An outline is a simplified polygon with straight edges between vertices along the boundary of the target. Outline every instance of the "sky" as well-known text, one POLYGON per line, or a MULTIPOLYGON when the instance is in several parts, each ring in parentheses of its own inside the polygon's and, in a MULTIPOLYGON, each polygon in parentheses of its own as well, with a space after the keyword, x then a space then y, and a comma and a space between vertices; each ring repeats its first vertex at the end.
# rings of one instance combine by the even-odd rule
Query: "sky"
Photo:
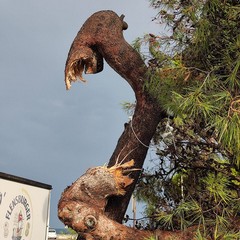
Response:
POLYGON ((104 10, 113 10, 119 15, 124 14, 128 27, 124 34, 126 40, 131 43, 138 37, 146 33, 160 33, 160 26, 152 21, 157 12, 149 7, 148 0, 90 0, 86 1, 74 0, 43 0, 39 1, 29 0, 14 1, 10 0, 0 0, 0 111, 0 172, 11 174, 52 185, 51 199, 50 226, 57 228, 63 227, 57 216, 57 204, 63 190, 83 174, 89 168, 107 163, 124 128, 124 123, 128 121, 128 115, 122 110, 121 103, 125 101, 133 102, 135 99, 132 90, 125 80, 123 79, 106 64, 103 71, 95 75, 86 75, 87 83, 73 83, 70 91, 65 91, 64 76, 64 69, 67 56, 70 46, 80 28, 87 18, 97 11, 104 10))

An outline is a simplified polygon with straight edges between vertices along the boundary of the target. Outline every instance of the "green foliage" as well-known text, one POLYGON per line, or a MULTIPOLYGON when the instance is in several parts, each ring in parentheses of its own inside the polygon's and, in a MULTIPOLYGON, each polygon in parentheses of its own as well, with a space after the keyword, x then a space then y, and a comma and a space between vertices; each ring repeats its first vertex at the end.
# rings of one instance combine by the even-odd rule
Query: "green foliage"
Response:
POLYGON ((215 174, 213 173, 209 173, 207 177, 206 177, 202 180, 206 187, 206 189, 209 193, 210 198, 213 197, 215 203, 217 204, 217 203, 222 201, 227 204, 232 199, 231 194, 232 193, 228 188, 229 181, 226 176, 225 176, 220 173, 215 174))
POLYGON ((169 110, 179 116, 186 115, 191 118, 201 118, 206 127, 214 127, 217 140, 228 151, 233 155, 235 163, 240 167, 240 118, 240 44, 240 5, 238 1, 231 0, 225 1, 216 0, 208 1, 198 1, 190 0, 188 1, 151 1, 152 6, 160 9, 158 18, 167 23, 172 29, 172 35, 167 37, 156 36, 152 34, 147 35, 141 40, 140 38, 136 41, 138 50, 141 51, 141 43, 147 45, 149 49, 149 53, 143 59, 149 63, 149 80, 145 85, 147 91, 157 99, 165 110, 169 110))
POLYGON ((125 101, 126 102, 122 102, 121 105, 123 110, 130 116, 132 116, 134 112, 135 104, 134 103, 130 103, 125 101))
MULTIPOLYGON (((206 167, 213 169, 208 169, 203 166, 199 169, 192 166, 188 166, 184 164, 186 170, 182 171, 182 166, 176 167, 177 163, 175 163, 175 168, 170 166, 168 171, 161 164, 155 165, 154 170, 144 173, 137 187, 136 193, 139 198, 147 203, 145 214, 150 217, 148 225, 155 229, 155 227, 167 230, 180 229, 185 229, 193 225, 198 226, 198 239, 207 239, 210 235, 214 234, 216 239, 229 239, 228 236, 235 236, 231 239, 237 239, 240 237, 239 226, 235 222, 239 221, 239 216, 240 200, 238 196, 239 187, 234 187, 231 180, 233 175, 228 175, 216 170, 214 163, 206 167), (159 184, 154 183, 154 178, 157 183, 159 184), (151 186, 153 191, 151 193, 151 186), (151 179, 149 184, 148 180, 151 179)), ((223 160, 217 160, 224 171, 222 164, 228 164, 223 160)), ((240 182, 239 177, 237 182, 240 182)), ((197 161, 193 159, 191 161, 197 161)))
POLYGON ((145 90, 149 92, 170 116, 162 120, 153 140, 158 158, 154 163, 154 167, 143 172, 136 189, 137 198, 146 203, 146 215, 150 217, 148 223, 151 228, 174 229, 183 229, 193 225, 199 226, 195 239, 240 239, 240 218, 239 214, 240 202, 240 92, 240 2, 236 0, 197 0, 180 1, 176 0, 150 0, 151 6, 160 10, 155 20, 161 22, 165 22, 171 30, 171 34, 167 36, 158 36, 150 34, 136 40, 135 47, 140 53, 143 48, 148 50, 148 54, 142 54, 144 60, 148 65, 149 80, 145 84, 145 90))

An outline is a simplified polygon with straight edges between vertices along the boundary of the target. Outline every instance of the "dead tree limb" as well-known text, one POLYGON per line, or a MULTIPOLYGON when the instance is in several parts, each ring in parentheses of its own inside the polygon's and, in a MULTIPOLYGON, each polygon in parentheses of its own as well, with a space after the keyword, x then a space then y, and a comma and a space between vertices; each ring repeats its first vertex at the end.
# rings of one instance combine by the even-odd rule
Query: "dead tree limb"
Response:
MULTIPOLYGON (((103 58, 119 74, 127 81, 134 91, 136 98, 136 108, 131 122, 125 125, 124 131, 119 139, 115 150, 109 162, 109 166, 113 166, 117 159, 124 159, 125 162, 135 158, 135 167, 142 168, 148 149, 148 147, 163 113, 159 105, 156 100, 152 98, 144 88, 146 81, 148 81, 147 68, 140 56, 125 40, 123 36, 123 30, 127 28, 127 24, 123 20, 123 16, 120 17, 115 13, 111 11, 101 11, 92 15, 84 24, 78 33, 71 47, 66 64, 65 73, 65 78, 66 88, 70 90, 71 82, 79 79, 85 81, 82 76, 83 71, 86 73, 96 73, 103 70, 103 58)), ((116 197, 110 198, 106 207, 106 211, 109 217, 121 223, 123 218, 136 182, 139 176, 139 172, 135 172, 130 176, 134 179, 134 183, 127 189, 127 194, 123 197, 116 197)))
MULTIPOLYGON (((65 190, 59 202, 58 210, 59 217, 66 225, 70 226, 78 232, 82 236, 87 239, 126 240, 138 239, 140 240, 152 235, 153 233, 129 228, 120 224, 123 218, 136 183, 139 177, 140 171, 130 171, 129 177, 124 176, 123 171, 124 173, 126 164, 133 163, 130 159, 134 159, 134 164, 133 168, 138 169, 142 168, 148 149, 151 140, 156 130, 158 124, 164 114, 161 107, 157 101, 151 97, 144 87, 148 79, 147 68, 140 56, 125 40, 123 36, 123 30, 127 28, 127 24, 123 20, 124 16, 119 17, 117 14, 111 11, 101 11, 92 15, 84 24, 78 33, 70 49, 65 69, 65 78, 66 88, 70 89, 72 82, 78 80, 85 81, 82 76, 82 72, 89 73, 97 73, 103 70, 103 59, 119 74, 127 81, 134 91, 136 98, 136 105, 134 114, 131 121, 125 124, 125 128, 119 140, 107 167, 90 169, 71 186, 65 190)), ((163 231, 159 231, 154 234, 162 239, 168 239, 176 234, 180 236, 178 232, 171 233, 163 231)))

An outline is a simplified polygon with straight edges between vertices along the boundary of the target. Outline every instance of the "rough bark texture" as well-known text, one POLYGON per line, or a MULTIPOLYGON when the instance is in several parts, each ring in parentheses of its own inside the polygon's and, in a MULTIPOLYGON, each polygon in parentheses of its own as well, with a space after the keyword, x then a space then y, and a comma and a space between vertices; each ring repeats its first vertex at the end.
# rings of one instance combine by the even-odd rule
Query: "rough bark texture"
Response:
MULTIPOLYGON (((140 56, 125 40, 123 36, 123 30, 127 28, 127 24, 123 20, 124 15, 120 17, 115 13, 111 11, 101 11, 92 15, 84 24, 78 33, 71 47, 66 64, 65 73, 65 78, 66 88, 70 89, 72 81, 80 80, 85 81, 82 76, 83 71, 86 73, 96 73, 103 70, 103 57, 108 64, 130 84, 136 96, 136 106, 133 118, 129 123, 125 124, 125 129, 120 137, 115 150, 109 162, 108 168, 98 168, 89 170, 69 188, 65 190, 59 203, 59 218, 66 224, 70 226, 79 233, 79 239, 124 239, 128 240, 133 239, 142 239, 154 233, 145 232, 125 227, 120 224, 123 218, 140 172, 141 171, 130 171, 130 178, 122 178, 122 173, 118 175, 125 167, 120 167, 121 171, 113 172, 109 175, 109 169, 113 169, 120 164, 128 163, 131 159, 135 159, 133 168, 141 169, 145 159, 151 139, 162 116, 161 106, 144 90, 144 83, 148 81, 147 72, 147 68, 140 56), (121 176, 120 184, 113 175, 121 176), (116 188, 121 191, 112 191, 116 188)), ((161 231, 153 234, 161 235, 161 239, 169 239, 169 236, 182 233, 170 233, 161 231)))
MULTIPOLYGON (((149 95, 144 89, 144 83, 148 80, 147 75, 147 68, 140 56, 125 40, 123 36, 123 31, 128 26, 123 20, 123 16, 120 17, 115 13, 111 11, 101 11, 92 15, 84 24, 78 33, 70 49, 65 70, 65 76, 66 88, 69 89, 72 81, 79 79, 85 81, 82 77, 82 72, 89 73, 97 73, 103 69, 103 62, 102 58, 104 58, 108 64, 128 82, 134 91, 136 98, 136 109, 132 120, 129 124, 125 124, 125 129, 119 140, 115 150, 109 162, 109 167, 115 164, 116 159, 124 159, 124 161, 128 161, 133 158, 137 168, 141 168, 143 164, 148 150, 148 146, 156 130, 156 128, 161 118, 161 107, 149 95)), ((116 197, 110 198, 106 210, 109 217, 121 223, 123 218, 136 182, 139 175, 139 171, 133 174, 134 183, 127 190, 127 194, 123 197, 116 197)))
MULTIPOLYGON (((91 239, 114 240, 142 240, 154 236, 158 239, 171 239, 174 237, 179 237, 179 232, 158 231, 154 232, 145 231, 127 227, 108 218, 104 213, 107 202, 109 196, 120 196, 125 194, 125 188, 132 184, 133 180, 129 176, 125 175, 133 171, 137 171, 137 169, 131 169, 134 165, 134 160, 121 164, 116 164, 110 168, 104 167, 98 167, 89 169, 86 173, 77 180, 69 187, 64 191, 59 202, 58 209, 58 213, 59 217, 66 225, 70 226, 80 234, 79 239, 85 239, 89 240, 91 239)), ((187 236, 185 232, 184 239, 193 239, 192 232, 188 231, 187 236)))
MULTIPOLYGON (((125 192, 124 188, 132 183, 132 179, 123 175, 125 169, 133 166, 134 162, 132 159, 128 164, 116 165, 111 168, 103 167, 99 167, 90 169, 71 186, 65 190, 59 202, 59 218, 66 224, 82 234, 87 239, 130 239, 129 237, 135 236, 137 240, 139 232, 131 228, 127 228, 119 223, 114 222, 105 216, 104 212, 108 197, 112 195, 123 195, 125 192)), ((147 233, 140 233, 147 236, 147 233)))

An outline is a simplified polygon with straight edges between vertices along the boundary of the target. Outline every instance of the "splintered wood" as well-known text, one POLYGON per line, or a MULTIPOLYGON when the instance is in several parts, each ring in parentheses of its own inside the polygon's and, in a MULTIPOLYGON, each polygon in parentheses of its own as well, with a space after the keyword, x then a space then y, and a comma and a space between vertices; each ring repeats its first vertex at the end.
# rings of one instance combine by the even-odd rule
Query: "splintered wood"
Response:
MULTIPOLYGON (((134 165, 134 160, 121 164, 117 164, 109 168, 105 166, 101 167, 92 168, 79 178, 70 186, 66 188, 61 197, 58 207, 58 215, 61 221, 66 225, 72 228, 79 233, 85 234, 87 238, 94 237, 97 239, 115 239, 121 240, 132 239, 134 235, 138 240, 137 236, 141 231, 141 236, 149 236, 149 233, 130 228, 129 228, 110 219, 104 214, 105 207, 107 203, 108 197, 114 195, 119 196, 125 194, 125 188, 131 184, 132 180, 128 175, 124 175, 125 172, 129 173, 134 165)), ((131 170, 136 171, 136 168, 131 170)))

